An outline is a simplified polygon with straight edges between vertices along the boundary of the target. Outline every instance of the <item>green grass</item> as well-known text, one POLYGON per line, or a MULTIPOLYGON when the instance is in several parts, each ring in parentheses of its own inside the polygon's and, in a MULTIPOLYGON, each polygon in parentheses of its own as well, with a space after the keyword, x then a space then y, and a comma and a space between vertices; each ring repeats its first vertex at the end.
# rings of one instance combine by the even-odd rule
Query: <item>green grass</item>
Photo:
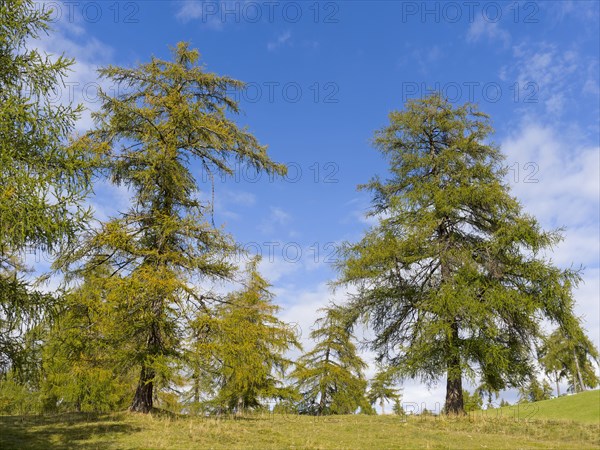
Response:
POLYGON ((534 415, 515 414, 508 408, 503 409, 507 415, 474 414, 461 419, 438 417, 409 417, 406 421, 397 416, 341 416, 319 417, 274 415, 270 414, 224 419, 189 417, 176 417, 163 414, 145 415, 124 412, 104 415, 70 414, 47 416, 0 416, 0 449, 48 449, 52 448, 113 449, 231 449, 240 448, 263 449, 351 449, 439 448, 480 449, 600 448, 600 430, 598 418, 599 390, 539 403, 534 415))
POLYGON ((498 416, 525 419, 529 418, 534 419, 561 420, 565 419, 585 423, 589 423, 598 425, 600 422, 600 390, 593 390, 573 395, 527 404, 521 404, 489 411, 485 411, 484 414, 498 416))

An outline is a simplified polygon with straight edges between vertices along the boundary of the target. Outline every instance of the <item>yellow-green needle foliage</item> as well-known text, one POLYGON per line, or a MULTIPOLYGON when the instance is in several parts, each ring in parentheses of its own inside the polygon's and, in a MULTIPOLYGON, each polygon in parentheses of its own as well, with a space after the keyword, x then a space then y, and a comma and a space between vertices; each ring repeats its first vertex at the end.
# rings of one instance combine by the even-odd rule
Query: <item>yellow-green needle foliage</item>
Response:
POLYGON ((280 308, 272 303, 273 295, 268 291, 269 285, 258 273, 256 265, 258 261, 254 260, 249 264, 248 277, 245 289, 228 296, 223 304, 216 309, 213 315, 199 318, 197 326, 201 336, 208 336, 201 331, 211 330, 207 339, 199 338, 195 344, 197 355, 211 354, 211 358, 203 360, 205 370, 212 374, 210 388, 205 394, 209 398, 207 403, 211 412, 235 412, 240 413, 248 409, 264 407, 264 400, 289 400, 294 398, 294 391, 283 384, 283 379, 287 370, 293 363, 284 354, 293 347, 300 348, 293 329, 275 316, 280 308))
POLYGON ((365 319, 375 332, 371 347, 404 377, 418 378, 433 383, 445 376, 447 384, 445 411, 450 414, 463 413, 462 377, 478 378, 493 391, 519 385, 532 374, 536 343, 541 336, 540 325, 543 319, 566 326, 573 321, 572 286, 579 281, 578 272, 556 268, 543 252, 561 240, 560 232, 542 230, 535 218, 525 213, 504 182, 503 155, 487 140, 492 131, 488 117, 471 104, 454 106, 437 94, 407 102, 404 110, 389 113, 390 124, 376 133, 374 143, 389 163, 389 172, 386 178, 376 177, 364 187, 373 193, 373 215, 379 218, 378 224, 370 229, 359 243, 345 245, 342 250, 339 286, 353 285, 357 290, 347 305, 356 319, 365 319))
POLYGON ((243 85, 239 81, 208 72, 198 64, 199 53, 181 42, 173 51, 173 62, 155 58, 134 68, 108 67, 100 70, 101 75, 116 87, 119 95, 112 97, 101 92, 101 110, 94 115, 97 126, 74 144, 73 148, 91 148, 104 155, 106 171, 113 182, 128 188, 133 200, 130 209, 109 220, 98 229, 91 231, 76 249, 56 264, 60 265, 91 260, 109 262, 114 269, 107 299, 113 306, 114 333, 120 338, 119 352, 123 360, 140 368, 139 382, 131 407, 135 411, 149 412, 153 406, 153 386, 159 379, 164 386, 177 374, 190 322, 206 305, 206 293, 198 286, 205 281, 215 279, 231 279, 236 268, 231 262, 234 244, 225 233, 211 225, 211 204, 200 202, 197 183, 193 173, 206 170, 215 175, 232 172, 233 164, 238 161, 267 172, 283 174, 286 167, 272 162, 253 135, 237 126, 230 116, 238 112, 237 104, 227 94, 243 85))
POLYGON ((88 149, 65 147, 66 141, 80 112, 79 108, 54 103, 50 100, 63 86, 63 81, 74 61, 63 56, 53 57, 35 50, 35 42, 48 34, 52 12, 28 0, 0 0, 0 374, 11 369, 22 369, 22 363, 30 358, 24 354, 22 332, 32 327, 42 314, 50 297, 32 293, 20 275, 24 269, 23 262, 25 251, 55 251, 63 242, 72 240, 89 215, 80 205, 89 188, 91 155, 88 149))
POLYGON ((300 413, 317 415, 330 414, 352 414, 359 408, 364 412, 371 412, 370 405, 365 396, 365 392, 367 385, 363 372, 367 365, 358 355, 350 333, 341 310, 334 306, 323 309, 324 315, 315 322, 315 328, 309 336, 316 341, 315 347, 300 358, 297 363, 297 367, 291 376, 297 380, 297 384, 303 398, 299 408, 300 413))
POLYGON ((367 397, 372 406, 378 401, 381 409, 381 414, 385 414, 385 402, 389 401, 395 404, 400 402, 400 395, 394 385, 392 373, 384 367, 379 367, 377 372, 373 379, 370 382, 367 397))
POLYGON ((598 386, 599 380, 593 363, 598 364, 599 358, 598 351, 592 341, 587 337, 579 324, 575 324, 568 330, 558 328, 546 338, 540 348, 540 362, 546 374, 554 379, 556 385, 557 395, 560 395, 559 382, 563 379, 567 378, 571 392, 580 392, 588 388, 594 388, 598 386))

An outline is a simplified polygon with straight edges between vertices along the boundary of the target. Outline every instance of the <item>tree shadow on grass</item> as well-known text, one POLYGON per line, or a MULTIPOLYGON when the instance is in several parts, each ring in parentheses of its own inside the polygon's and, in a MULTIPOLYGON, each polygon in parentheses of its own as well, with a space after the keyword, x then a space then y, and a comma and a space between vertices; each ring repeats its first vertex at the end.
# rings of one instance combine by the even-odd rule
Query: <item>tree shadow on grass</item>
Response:
POLYGON ((15 449, 70 449, 74 448, 89 449, 109 449, 111 439, 106 439, 106 434, 115 435, 140 431, 139 427, 119 422, 114 417, 92 414, 62 414, 49 416, 0 416, 0 448, 4 450, 15 449), (95 435, 103 439, 95 440, 95 435))

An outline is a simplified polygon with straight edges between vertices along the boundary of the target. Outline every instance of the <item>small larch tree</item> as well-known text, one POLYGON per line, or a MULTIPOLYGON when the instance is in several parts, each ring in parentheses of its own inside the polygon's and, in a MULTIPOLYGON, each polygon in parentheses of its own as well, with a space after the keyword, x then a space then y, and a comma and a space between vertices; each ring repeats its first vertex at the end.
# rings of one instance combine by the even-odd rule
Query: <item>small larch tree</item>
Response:
POLYGON ((273 295, 269 290, 269 283, 259 274, 257 266, 259 259, 255 258, 248 264, 248 278, 243 289, 226 297, 224 303, 215 308, 214 313, 200 316, 194 325, 201 337, 195 343, 195 350, 200 355, 211 355, 202 361, 204 365, 204 372, 213 373, 211 389, 215 394, 211 401, 215 405, 214 410, 241 413, 245 410, 264 406, 263 401, 270 399, 288 400, 295 393, 283 384, 283 380, 287 370, 294 364, 285 354, 292 348, 301 348, 292 327, 279 319, 276 314, 280 308, 273 303, 273 295))
POLYGON ((347 305, 357 319, 364 319, 375 331, 370 345, 384 359, 406 376, 434 384, 441 376, 446 378, 445 411, 449 414, 464 414, 462 377, 477 378, 492 390, 518 385, 533 371, 535 342, 541 337, 540 324, 544 318, 562 324, 573 317, 572 287, 579 281, 579 272, 557 268, 542 253, 561 240, 559 232, 542 230, 535 218, 525 213, 504 180, 506 172, 501 151, 487 141, 492 130, 488 117, 471 104, 456 107, 436 93, 424 98, 408 101, 404 110, 389 113, 390 124, 376 133, 374 143, 389 163, 389 175, 384 179, 377 177, 363 187, 373 193, 372 215, 379 219, 359 243, 342 245, 338 286, 354 286, 357 290, 347 305))
POLYGON ((381 410, 381 415, 385 414, 385 402, 388 401, 395 403, 400 401, 400 395, 397 388, 394 387, 394 380, 391 371, 385 368, 380 366, 374 377, 370 381, 367 396, 371 404, 374 405, 378 400, 381 410))
POLYGON ((310 336, 316 342, 314 348, 299 358, 296 369, 290 376, 297 380, 297 385, 304 398, 299 409, 303 413, 319 415, 328 414, 352 414, 359 408, 370 411, 370 406, 365 396, 367 383, 364 377, 363 372, 368 365, 358 356, 356 346, 352 341, 352 337, 342 310, 334 305, 321 310, 325 314, 315 322, 315 328, 311 331, 310 336))
POLYGON ((598 351, 593 343, 587 336, 579 324, 575 321, 569 329, 559 328, 545 338, 539 350, 540 362, 547 376, 552 377, 556 386, 557 396, 561 396, 559 384, 561 380, 566 378, 574 392, 580 392, 598 386, 599 380, 596 370, 599 356, 598 351))
POLYGON ((543 380, 541 384, 535 376, 530 381, 522 386, 519 390, 519 402, 524 403, 541 401, 550 399, 552 396, 552 388, 547 380, 543 380))
POLYGON ((115 270, 108 265, 91 263, 92 268, 85 273, 79 286, 70 292, 64 294, 59 307, 44 325, 42 356, 42 369, 41 392, 44 402, 44 408, 48 411, 110 411, 127 407, 131 390, 135 385, 135 371, 128 365, 119 360, 121 352, 118 329, 121 321, 116 321, 111 311, 114 304, 106 301, 109 290, 108 282, 116 281, 108 276, 115 270))
POLYGON ((75 274, 83 261, 91 259, 108 263, 115 268, 106 301, 113 302, 113 316, 121 341, 122 359, 139 368, 139 380, 130 410, 149 413, 153 406, 153 389, 156 382, 166 385, 180 370, 185 339, 189 338, 190 323, 206 305, 208 296, 198 287, 203 281, 232 278, 236 269, 230 257, 234 252, 234 244, 228 235, 211 224, 209 203, 200 201, 197 182, 192 170, 204 170, 216 175, 233 173, 233 163, 237 161, 270 174, 285 174, 285 166, 274 163, 252 134, 236 125, 232 118, 238 111, 238 105, 229 95, 244 84, 231 78, 208 72, 198 63, 199 53, 180 42, 173 50, 173 61, 155 58, 134 68, 108 67, 100 70, 100 75, 114 85, 119 95, 110 96, 101 91, 101 110, 94 114, 96 126, 74 143, 73 148, 90 148, 103 156, 106 172, 113 183, 127 187, 132 197, 131 207, 86 234, 78 246, 56 262, 57 266, 65 268, 72 262, 80 264, 71 268, 70 273, 75 274))
POLYGON ((395 402, 393 403, 400 401, 400 395, 398 391, 394 386, 394 381, 393 372, 379 364, 377 372, 373 378, 369 383, 369 389, 367 392, 367 397, 373 406, 378 401, 381 408, 381 414, 385 414, 385 401, 395 402))

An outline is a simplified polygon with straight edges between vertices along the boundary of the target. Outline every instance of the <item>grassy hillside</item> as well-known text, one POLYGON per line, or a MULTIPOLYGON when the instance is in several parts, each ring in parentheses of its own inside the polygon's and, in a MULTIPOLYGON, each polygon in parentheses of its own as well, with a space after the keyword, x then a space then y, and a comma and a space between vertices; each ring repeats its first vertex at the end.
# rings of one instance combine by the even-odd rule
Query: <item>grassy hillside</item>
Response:
POLYGON ((524 419, 570 420, 585 423, 600 424, 600 390, 594 390, 577 394, 529 404, 522 404, 483 412, 483 414, 491 415, 495 417, 502 417, 524 419))
POLYGON ((0 416, 0 449, 17 449, 79 448, 88 449, 185 449, 224 448, 279 449, 287 448, 322 449, 454 448, 458 449, 479 448, 507 449, 522 448, 600 448, 600 432, 598 418, 600 390, 538 403, 536 408, 528 410, 503 408, 500 415, 497 410, 470 416, 459 420, 440 417, 409 417, 406 421, 397 416, 344 416, 322 417, 263 415, 240 418, 214 419, 119 413, 103 415, 70 414, 49 416, 0 416))

